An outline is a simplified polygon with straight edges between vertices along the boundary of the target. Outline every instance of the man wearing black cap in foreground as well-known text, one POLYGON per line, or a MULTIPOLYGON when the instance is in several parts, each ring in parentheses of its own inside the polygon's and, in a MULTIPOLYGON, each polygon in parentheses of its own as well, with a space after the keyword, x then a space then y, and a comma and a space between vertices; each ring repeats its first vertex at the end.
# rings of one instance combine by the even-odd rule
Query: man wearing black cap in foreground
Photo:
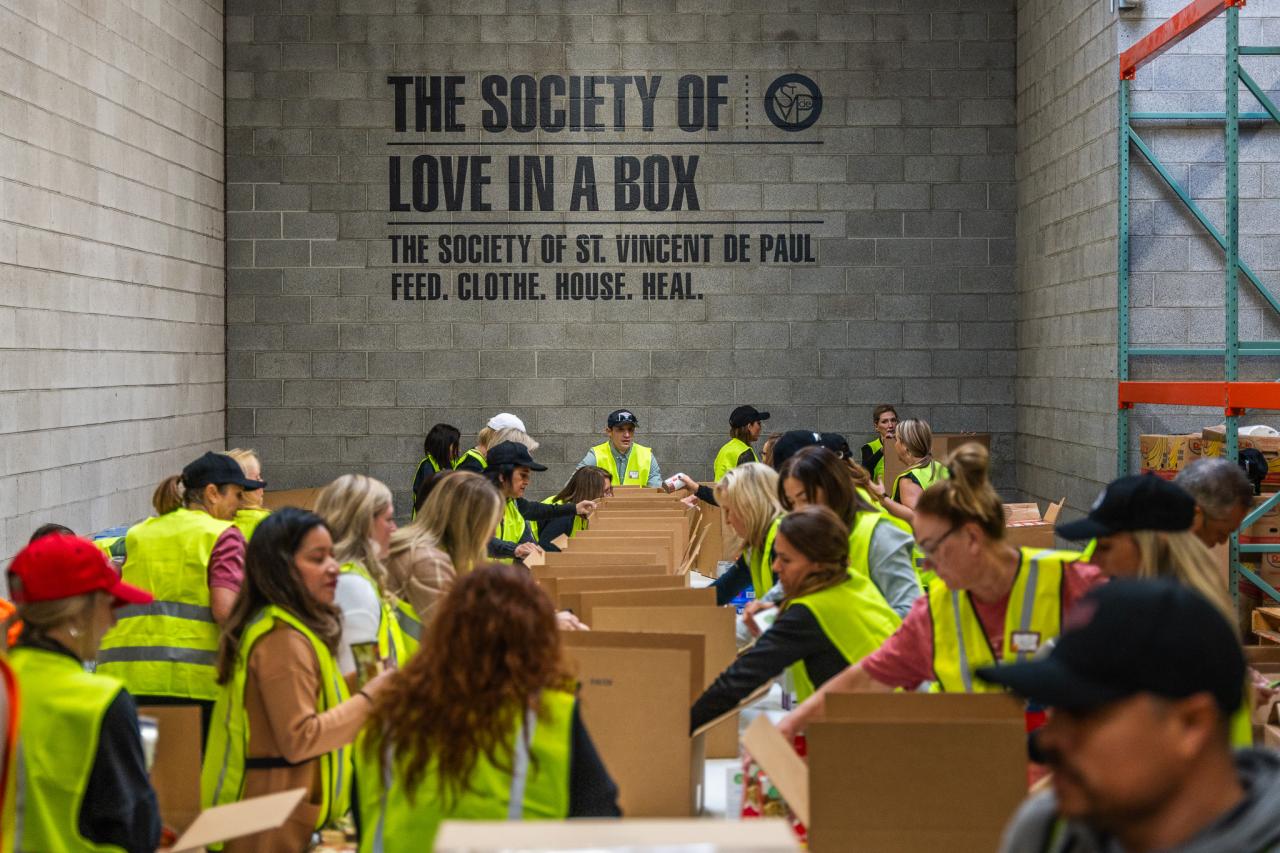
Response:
POLYGON ((1190 589, 1168 581, 1117 581, 1091 592, 1068 616, 1067 628, 1047 658, 978 670, 980 676, 1052 709, 1049 721, 1034 735, 1033 756, 1053 769, 1053 789, 1026 802, 1006 829, 1003 853, 1255 853, 1280 850, 1280 756, 1268 750, 1230 750, 1228 722, 1240 703, 1246 663, 1230 625, 1212 604, 1190 589))
POLYGON ((645 486, 655 489, 663 484, 659 465, 650 448, 634 442, 634 435, 638 426, 638 419, 630 410, 620 409, 608 414, 605 431, 608 440, 591 448, 575 468, 597 465, 611 474, 613 486, 645 486))
POLYGON ((722 446, 718 452, 713 464, 714 478, 718 482, 727 471, 741 464, 760 461, 759 457, 752 446, 761 434, 763 421, 770 418, 770 412, 762 412, 749 405, 735 407, 729 417, 731 439, 722 446))

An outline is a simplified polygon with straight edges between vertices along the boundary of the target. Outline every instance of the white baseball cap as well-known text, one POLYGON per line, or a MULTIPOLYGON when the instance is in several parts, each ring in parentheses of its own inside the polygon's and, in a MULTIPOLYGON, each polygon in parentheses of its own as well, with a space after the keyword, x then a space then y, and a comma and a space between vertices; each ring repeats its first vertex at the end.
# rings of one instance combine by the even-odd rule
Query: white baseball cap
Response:
POLYGON ((514 428, 523 432, 527 432, 525 425, 521 419, 513 414, 507 413, 499 413, 490 419, 487 423, 487 427, 491 429, 498 430, 510 428, 514 428))

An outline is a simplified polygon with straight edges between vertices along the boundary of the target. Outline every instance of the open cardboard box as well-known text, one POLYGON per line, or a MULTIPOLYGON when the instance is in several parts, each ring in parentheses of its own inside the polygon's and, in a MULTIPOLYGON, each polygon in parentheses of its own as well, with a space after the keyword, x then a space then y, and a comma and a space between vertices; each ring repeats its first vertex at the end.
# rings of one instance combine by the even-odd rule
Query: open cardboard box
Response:
POLYGON ((563 609, 560 598, 561 594, 570 594, 586 592, 624 590, 669 589, 678 589, 689 588, 689 575, 654 575, 594 576, 577 578, 555 577, 545 577, 537 579, 539 583, 558 606, 563 609))
POLYGON ((585 577, 639 575, 667 575, 672 574, 666 564, 655 562, 646 563, 636 562, 613 563, 606 561, 602 561, 583 566, 573 566, 556 563, 530 566, 536 578, 551 577, 585 577))
MULTIPOLYGON (((1280 487, 1280 437, 1239 435, 1238 440, 1239 449, 1255 449, 1261 452, 1268 464, 1268 472, 1263 482, 1263 490, 1274 491, 1280 487)), ((1205 457, 1215 457, 1223 455, 1225 442, 1225 424, 1206 428, 1201 433, 1203 440, 1200 453, 1205 457)))
POLYGON ((1260 645, 1280 645, 1280 607, 1258 607, 1253 610, 1252 617, 1252 629, 1260 645))
POLYGON ((679 529, 673 527, 658 530, 637 532, 613 530, 593 531, 589 529, 581 532, 571 539, 563 550, 567 552, 580 553, 593 553, 605 550, 626 553, 630 551, 644 551, 651 550, 650 546, 658 544, 672 556, 672 562, 687 549, 688 542, 678 538, 679 529))
POLYGON ((704 737, 689 735, 689 709, 703 688, 704 639, 701 635, 592 631, 563 632, 562 641, 566 660, 581 682, 579 698, 581 717, 618 789, 622 812, 630 817, 694 817, 701 811, 704 762, 704 737))
POLYGON ((808 829, 810 850, 821 853, 855 849, 869 853, 978 853, 997 849, 1004 826, 1027 792, 1027 759, 1024 711, 1019 701, 1006 695, 897 694, 834 693, 826 697, 824 716, 807 727, 808 768, 766 718, 757 718, 747 732, 743 742, 808 829))
MULTIPOLYGON (((991 444, 991 437, 989 433, 934 433, 931 448, 934 460, 945 464, 952 451, 965 444, 974 442, 984 445, 989 451, 991 444)), ((891 441, 884 444, 884 485, 890 497, 893 484, 897 476, 909 466, 898 456, 895 443, 891 441)))
POLYGON ((783 820, 761 819, 739 822, 698 819, 678 820, 632 820, 575 819, 568 821, 482 822, 444 821, 436 839, 435 850, 439 853, 504 853, 517 849, 526 853, 547 853, 570 850, 669 853, 790 853, 800 849, 794 835, 783 820))
POLYGON ((1051 549, 1055 547, 1054 529, 1066 498, 1057 503, 1051 504, 1042 517, 1038 505, 1034 503, 1021 503, 1005 504, 1006 528, 1005 536, 1007 543, 1016 547, 1026 547, 1051 549))
MULTIPOLYGON (((565 607, 571 610, 590 627, 595 627, 592 621, 594 607, 691 607, 701 609, 717 610, 714 590, 710 588, 658 588, 654 589, 600 591, 589 591, 574 593, 561 593, 561 600, 565 607)), ((733 613, 731 609, 725 608, 726 612, 733 613)))
POLYGON ((321 487, 288 490, 264 491, 264 506, 268 509, 274 510, 289 506, 310 510, 314 509, 321 487))
POLYGON ((673 572, 672 560, 669 551, 657 544, 652 544, 647 551, 612 551, 605 549, 600 550, 548 552, 544 554, 543 565, 552 566, 579 567, 600 566, 606 568, 612 564, 625 563, 661 563, 669 573, 673 572))

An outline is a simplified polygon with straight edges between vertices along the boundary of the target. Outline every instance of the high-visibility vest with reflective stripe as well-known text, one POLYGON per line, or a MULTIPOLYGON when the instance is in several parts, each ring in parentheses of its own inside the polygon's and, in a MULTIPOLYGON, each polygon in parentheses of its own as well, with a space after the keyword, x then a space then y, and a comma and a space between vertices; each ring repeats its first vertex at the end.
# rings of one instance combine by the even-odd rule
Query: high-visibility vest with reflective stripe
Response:
POLYGON ((882 481, 884 474, 884 459, 883 442, 881 438, 877 437, 863 446, 869 450, 873 461, 872 470, 869 472, 874 480, 878 481, 882 481))
MULTIPOLYGON (((901 620, 869 582, 861 582, 852 575, 846 582, 791 600, 786 608, 801 606, 809 610, 826 636, 850 665, 856 663, 879 647, 901 625, 901 620)), ((802 701, 812 695, 816 688, 808 673, 804 661, 800 660, 790 666, 796 689, 797 698, 802 701)))
MULTIPOLYGON (((1022 662, 1030 657, 1061 633, 1065 569, 1076 558, 1076 554, 1043 549, 1021 548, 1019 566, 1008 598, 1000 663, 1022 662)), ((933 668, 938 686, 944 692, 1000 692, 1003 688, 986 683, 973 674, 975 670, 998 663, 967 591, 950 589, 939 579, 929 586, 927 593, 933 640, 933 668)))
POLYGON ((258 525, 270 514, 271 510, 260 507, 246 507, 239 509, 232 523, 244 535, 246 542, 251 538, 258 525))
MULTIPOLYGON (((249 720, 244 704, 249 661, 255 644, 282 623, 299 632, 308 640, 317 659, 320 681, 315 707, 317 714, 323 714, 350 698, 347 685, 332 654, 322 641, 292 613, 276 605, 268 605, 256 614, 243 631, 232 677, 220 687, 212 715, 201 775, 202 808, 240 801, 243 797, 246 766, 250 739, 249 720)), ((346 745, 318 756, 320 805, 316 829, 346 813, 350 800, 351 746, 346 745)))
POLYGON ((775 585, 774 576, 771 565, 773 546, 781 519, 780 516, 771 522, 764 539, 762 546, 758 549, 749 549, 747 553, 747 564, 752 581, 755 599, 759 600, 775 585))
POLYGON ((480 753, 460 795, 451 797, 440 791, 435 759, 429 761, 422 782, 413 790, 406 790, 401 771, 402 764, 388 748, 382 757, 369 755, 367 731, 357 743, 357 785, 362 828, 359 853, 412 853, 432 849, 440 824, 446 820, 563 820, 569 815, 569 782, 574 696, 560 690, 543 690, 538 710, 512 715, 511 772, 497 768, 480 753))
POLYGON ((487 462, 485 456, 476 449, 471 448, 457 458, 452 465, 455 470, 467 459, 470 458, 477 462, 482 470, 487 467, 487 462))
POLYGON ((591 448, 597 465, 610 473, 613 486, 645 486, 648 482, 653 455, 651 448, 638 444, 633 444, 626 459, 626 471, 618 472, 612 446, 608 441, 591 448))
MULTIPOLYGON (((581 516, 575 516, 568 535, 571 537, 578 532, 587 529, 587 520, 581 516)), ((528 521, 530 529, 535 540, 540 539, 540 534, 538 522, 528 521)), ((553 496, 541 500, 541 503, 549 505, 563 505, 567 502, 563 500, 558 500, 553 496)))
POLYGON ((411 607, 393 596, 388 600, 389 593, 384 595, 378 583, 362 564, 353 562, 341 565, 341 574, 353 574, 368 582, 379 602, 380 610, 376 639, 379 658, 390 663, 393 668, 402 667, 418 646, 422 626, 411 607), (410 630, 405 632, 406 621, 410 630))
MULTIPOLYGON (((895 478, 891 496, 893 500, 900 501, 900 482, 910 474, 915 478, 922 490, 937 482, 949 478, 948 468, 936 461, 932 461, 929 465, 904 471, 895 478)), ((913 565, 922 584, 927 588, 936 578, 936 573, 925 568, 924 563, 926 556, 918 547, 913 546, 913 565)))
POLYGON ((750 452, 752 456, 752 461, 759 462, 759 457, 751 446, 737 438, 732 438, 721 447, 714 461, 714 479, 718 481, 730 470, 738 465, 738 461, 743 453, 750 452))
MULTIPOLYGON (((419 481, 419 476, 424 465, 430 465, 434 473, 438 473, 442 468, 429 453, 418 464, 413 481, 416 485, 419 481)), ((416 493, 411 496, 411 519, 416 518, 416 493)))
POLYGON ((857 513, 849 538, 849 573, 851 577, 860 579, 883 599, 883 595, 875 585, 870 573, 870 546, 875 529, 881 524, 894 524, 895 521, 911 530, 905 523, 887 514, 876 511, 866 511, 857 513))
POLYGON ((216 541, 232 523, 216 519, 204 512, 180 508, 161 516, 150 518, 129 529, 126 538, 127 558, 122 570, 123 581, 151 592, 155 599, 151 604, 126 606, 116 611, 118 624, 105 635, 97 659, 99 672, 118 677, 134 695, 163 696, 209 701, 217 696, 214 667, 220 632, 210 609, 208 566, 216 541))
POLYGON ((16 848, 15 844, 17 820, 17 778, 18 730, 21 719, 20 696, 15 672, 7 660, 0 658, 0 687, 3 691, 2 698, 4 705, 0 712, 0 764, 0 853, 12 853, 16 848))
POLYGON ((96 756, 104 716, 124 686, 116 677, 87 673, 78 660, 57 652, 21 646, 11 653, 11 662, 19 684, 24 687, 24 710, 19 729, 20 754, 16 765, 16 849, 26 851, 122 851, 117 846, 94 844, 79 834, 80 811, 96 756))
MULTIPOLYGON (((504 506, 504 512, 495 531, 495 538, 514 544, 519 544, 524 537, 525 529, 528 523, 519 510, 518 505, 514 499, 506 499, 504 506)), ((501 558, 496 561, 508 563, 513 562, 513 558, 501 558)))

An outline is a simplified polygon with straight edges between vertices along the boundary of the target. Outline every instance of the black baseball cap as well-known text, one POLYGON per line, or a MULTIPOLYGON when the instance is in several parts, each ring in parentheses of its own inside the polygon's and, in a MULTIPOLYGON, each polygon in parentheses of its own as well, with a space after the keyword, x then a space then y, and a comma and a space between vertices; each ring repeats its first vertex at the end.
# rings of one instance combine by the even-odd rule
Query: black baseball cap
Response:
POLYGON ((607 418, 607 427, 612 428, 627 424, 638 427, 638 419, 630 410, 624 409, 620 409, 610 413, 607 418))
POLYGON ((1067 616, 1065 630, 1046 658, 977 670, 978 676, 1040 704, 1084 713, 1141 692, 1178 700, 1204 691, 1211 694, 1226 717, 1241 705, 1246 666, 1242 651, 1231 625, 1212 603, 1190 588, 1168 579, 1112 580, 1081 599, 1067 616))
POLYGON ((836 433, 825 432, 820 434, 819 445, 825 447, 843 458, 851 457, 852 453, 851 449, 847 440, 843 435, 836 433))
POLYGON ((743 405, 735 408, 730 414, 729 423, 732 428, 739 428, 758 421, 764 421, 770 418, 770 412, 762 412, 749 405, 743 405))
POLYGON ((238 462, 232 458, 223 454, 212 452, 207 452, 199 458, 185 466, 182 472, 182 485, 189 490, 200 489, 209 484, 217 485, 236 484, 250 491, 266 487, 266 482, 248 479, 238 462))
POLYGON ((1120 477, 1107 485, 1095 501, 1088 515, 1084 518, 1056 526, 1056 533, 1066 540, 1085 540, 1125 531, 1141 530, 1180 531, 1189 529, 1194 519, 1195 501, 1185 490, 1173 483, 1151 474, 1120 477))
POLYGON ((822 444, 822 433, 804 430, 793 430, 784 433, 773 447, 773 467, 779 471, 784 462, 801 449, 822 444))
POLYGON ((494 468, 501 465, 511 465, 519 467, 526 467, 534 471, 544 471, 548 470, 546 466, 536 463, 525 445, 517 442, 508 441, 500 443, 489 449, 486 455, 486 468, 494 468))

